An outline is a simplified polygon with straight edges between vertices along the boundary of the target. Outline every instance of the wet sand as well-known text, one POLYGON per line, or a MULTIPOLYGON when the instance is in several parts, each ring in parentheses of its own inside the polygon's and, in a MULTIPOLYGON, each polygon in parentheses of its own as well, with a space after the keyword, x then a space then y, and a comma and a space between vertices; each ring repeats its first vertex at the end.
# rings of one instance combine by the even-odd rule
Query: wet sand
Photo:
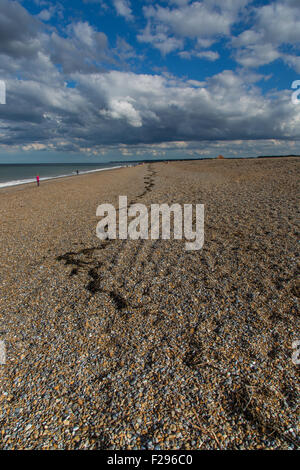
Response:
POLYGON ((5 449, 292 449, 299 447, 297 412, 299 401, 299 367, 292 362, 292 341, 299 339, 299 262, 298 258, 299 220, 299 159, 295 158, 157 163, 43 182, 39 188, 32 184, 0 190, 1 243, 0 262, 0 340, 4 340, 7 348, 7 364, 0 366, 0 448, 5 449), (96 207, 104 201, 118 206, 118 195, 127 195, 130 202, 155 203, 205 204, 205 243, 202 251, 184 251, 184 240, 120 240, 101 242, 96 236, 96 207))

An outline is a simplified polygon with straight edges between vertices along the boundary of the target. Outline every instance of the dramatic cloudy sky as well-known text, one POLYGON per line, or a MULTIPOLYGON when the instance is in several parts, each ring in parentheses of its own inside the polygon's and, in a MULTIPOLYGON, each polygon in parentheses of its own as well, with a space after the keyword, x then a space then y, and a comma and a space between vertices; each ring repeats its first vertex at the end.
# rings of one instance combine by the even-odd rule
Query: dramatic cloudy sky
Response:
POLYGON ((215 156, 220 153, 230 156, 254 156, 260 154, 300 153, 300 105, 293 97, 292 83, 300 78, 300 0, 159 0, 68 0, 60 1, 36 0, 0 0, 0 80, 6 84, 6 104, 0 104, 0 161, 28 161, 81 158, 104 160, 139 158, 215 156))

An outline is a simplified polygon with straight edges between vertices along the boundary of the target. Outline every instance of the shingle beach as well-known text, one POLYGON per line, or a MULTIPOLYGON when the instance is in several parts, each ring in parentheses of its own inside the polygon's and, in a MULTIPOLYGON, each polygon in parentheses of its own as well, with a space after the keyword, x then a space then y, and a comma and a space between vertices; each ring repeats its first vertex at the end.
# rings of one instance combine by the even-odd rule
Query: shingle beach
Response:
POLYGON ((0 190, 1 243, 0 262, 0 338, 6 345, 6 364, 0 366, 0 448, 6 449, 299 449, 299 366, 292 361, 293 341, 300 340, 299 323, 299 159, 292 158, 221 160, 155 163, 43 182, 39 188, 32 184, 0 190), (129 203, 205 204, 205 242, 202 251, 185 251, 185 240, 124 240, 100 241, 96 236, 96 209, 99 204, 112 202, 117 208, 119 195, 127 195, 129 203))

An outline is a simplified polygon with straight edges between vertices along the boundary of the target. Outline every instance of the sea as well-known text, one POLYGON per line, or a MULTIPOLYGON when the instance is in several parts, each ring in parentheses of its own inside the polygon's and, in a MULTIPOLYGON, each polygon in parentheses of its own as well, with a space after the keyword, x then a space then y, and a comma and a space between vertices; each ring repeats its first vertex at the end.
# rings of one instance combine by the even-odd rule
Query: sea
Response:
POLYGON ((73 163, 67 164, 63 163, 27 164, 0 164, 0 188, 35 182, 36 180, 36 176, 39 175, 40 181, 65 177, 68 176, 76 175, 78 170, 78 174, 84 174, 127 166, 131 166, 135 163, 124 162, 124 163, 109 162, 111 163, 85 164, 73 163))

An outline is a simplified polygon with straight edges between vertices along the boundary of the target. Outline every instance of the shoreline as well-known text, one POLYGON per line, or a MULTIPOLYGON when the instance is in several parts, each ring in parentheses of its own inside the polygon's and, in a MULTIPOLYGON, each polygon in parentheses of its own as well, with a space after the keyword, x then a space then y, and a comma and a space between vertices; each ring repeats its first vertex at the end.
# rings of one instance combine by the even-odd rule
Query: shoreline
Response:
MULTIPOLYGON (((108 171, 121 169, 150 164, 182 163, 201 162, 213 162, 219 160, 216 158, 201 158, 197 159, 186 159, 154 160, 134 162, 114 167, 104 168, 97 169, 84 171, 78 174, 62 175, 55 176, 51 177, 44 177, 40 178, 40 182, 47 183, 53 180, 63 180, 75 177, 83 176, 100 172, 104 171, 108 171)), ((240 157, 224 158, 223 162, 227 161, 268 160, 276 159, 277 160, 282 160, 295 159, 300 158, 300 156, 296 155, 287 155, 285 156, 267 156, 245 157, 240 157)), ((0 194, 7 190, 28 187, 32 187, 36 186, 36 181, 32 179, 27 182, 23 182, 12 184, 8 181, 9 182, 0 183, 0 194), (1 185, 5 184, 5 186, 1 185)))
POLYGON ((300 332, 299 305, 300 289, 297 283, 299 172, 299 158, 277 159, 220 160, 154 163, 60 179, 36 188, 30 184, 6 189, 1 195, 0 215, 1 221, 0 340, 5 342, 7 354, 6 363, 0 370, 1 448, 7 450, 85 449, 126 450, 299 449, 297 367, 292 359, 294 343, 300 332), (205 204, 205 239, 203 249, 191 252, 184 249, 185 240, 110 240, 102 242, 96 237, 96 209, 101 202, 117 205, 119 195, 127 195, 129 203, 141 203, 148 207, 153 203, 205 204))
MULTIPOLYGON (((54 180, 76 176, 76 177, 103 171, 107 171, 135 166, 136 165, 129 165, 119 165, 114 167, 102 168, 91 170, 85 170, 77 174, 71 173, 73 174, 66 174, 54 176, 44 177, 40 177, 40 182, 44 182, 54 180)), ((16 180, 4 182, 0 182, 0 190, 10 188, 32 184, 36 184, 36 180, 32 178, 27 180, 16 180)))

